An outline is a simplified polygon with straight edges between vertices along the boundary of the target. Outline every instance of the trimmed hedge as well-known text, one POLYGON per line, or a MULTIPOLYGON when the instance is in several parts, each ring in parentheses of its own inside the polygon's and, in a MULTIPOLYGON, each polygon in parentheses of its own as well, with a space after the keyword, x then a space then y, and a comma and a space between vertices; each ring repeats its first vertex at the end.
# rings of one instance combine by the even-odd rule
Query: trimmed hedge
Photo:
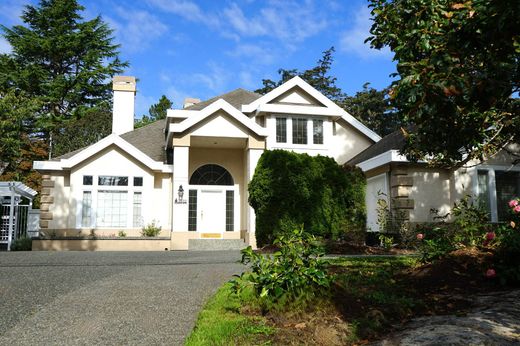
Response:
POLYGON ((249 203, 255 209, 256 217, 256 239, 259 246, 271 244, 279 235, 300 228, 302 224, 305 231, 317 236, 329 239, 345 238, 347 231, 365 229, 365 215, 364 194, 366 181, 364 176, 359 169, 342 168, 332 158, 321 156, 311 156, 283 150, 264 151, 257 165, 254 176, 249 185, 249 203))

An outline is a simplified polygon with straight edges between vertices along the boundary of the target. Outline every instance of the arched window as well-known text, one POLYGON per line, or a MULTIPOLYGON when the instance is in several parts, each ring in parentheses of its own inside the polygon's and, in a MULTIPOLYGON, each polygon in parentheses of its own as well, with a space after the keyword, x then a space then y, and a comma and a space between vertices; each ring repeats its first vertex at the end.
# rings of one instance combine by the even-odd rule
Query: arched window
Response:
POLYGON ((189 182, 190 185, 233 185, 233 179, 230 173, 224 168, 218 165, 212 164, 208 164, 198 168, 192 175, 189 182))

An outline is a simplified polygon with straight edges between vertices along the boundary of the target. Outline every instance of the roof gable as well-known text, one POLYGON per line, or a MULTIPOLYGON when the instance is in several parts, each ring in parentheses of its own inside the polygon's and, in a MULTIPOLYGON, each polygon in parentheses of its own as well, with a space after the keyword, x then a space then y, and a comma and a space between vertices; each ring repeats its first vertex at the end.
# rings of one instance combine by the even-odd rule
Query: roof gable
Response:
POLYGON ((169 171, 172 169, 166 169, 166 166, 162 162, 154 161, 147 155, 128 142, 123 139, 119 136, 115 134, 111 134, 103 139, 68 158, 63 158, 58 161, 35 161, 33 165, 34 169, 39 170, 67 170, 89 159, 89 158, 112 145, 116 146, 130 155, 145 166, 154 171, 169 171))
POLYGON ((310 85, 298 76, 296 76, 258 99, 247 105, 243 105, 241 109, 244 113, 264 112, 277 113, 320 115, 331 116, 343 119, 357 130, 375 142, 379 141, 381 137, 367 127, 347 112, 310 85), (318 105, 300 104, 272 104, 281 98, 284 99, 284 95, 291 95, 290 99, 294 100, 299 99, 300 103, 304 100, 315 100, 318 105), (293 94, 298 93, 299 97, 293 94))

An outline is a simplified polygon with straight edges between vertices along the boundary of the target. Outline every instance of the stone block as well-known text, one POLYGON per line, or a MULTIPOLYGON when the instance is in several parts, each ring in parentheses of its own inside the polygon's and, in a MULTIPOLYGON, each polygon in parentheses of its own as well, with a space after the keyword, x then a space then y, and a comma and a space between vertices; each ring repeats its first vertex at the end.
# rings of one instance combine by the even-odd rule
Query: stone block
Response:
POLYGON ((398 209, 414 209, 414 201, 413 199, 405 198, 398 198, 394 200, 393 201, 393 208, 398 209))
POLYGON ((48 195, 52 194, 51 193, 51 189, 49 188, 42 188, 41 192, 40 193, 41 196, 48 195))
POLYGON ((40 201, 42 204, 46 204, 44 203, 50 204, 54 203, 54 197, 52 196, 41 196, 41 199, 40 201))
POLYGON ((40 220, 39 223, 40 228, 43 229, 48 229, 49 227, 49 221, 47 220, 40 220))
POLYGON ((394 198, 401 198, 410 196, 411 188, 410 186, 393 186, 391 190, 391 197, 394 198))
POLYGON ((40 212, 40 220, 52 220, 53 218, 53 213, 51 212, 40 212))
POLYGON ((42 187, 54 188, 55 186, 55 182, 51 180, 43 180, 42 183, 42 187))
POLYGON ((391 179, 391 187, 398 186, 413 186, 413 177, 407 176, 392 176, 391 179))
POLYGON ((46 212, 50 210, 50 204, 44 203, 45 204, 40 204, 40 211, 46 212))

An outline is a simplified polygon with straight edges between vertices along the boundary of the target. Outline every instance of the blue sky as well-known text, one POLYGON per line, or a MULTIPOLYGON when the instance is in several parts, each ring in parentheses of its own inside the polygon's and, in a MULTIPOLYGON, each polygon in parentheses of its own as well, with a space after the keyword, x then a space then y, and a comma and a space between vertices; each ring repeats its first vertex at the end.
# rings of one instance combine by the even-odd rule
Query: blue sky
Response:
MULTIPOLYGON (((391 81, 390 74, 396 70, 390 50, 372 50, 364 42, 371 24, 368 3, 363 0, 323 1, 317 0, 268 0, 264 1, 246 0, 223 1, 169 0, 116 1, 112 0, 79 0, 85 9, 83 16, 89 19, 99 14, 114 30, 115 41, 121 44, 121 57, 130 62, 130 67, 124 74, 138 77, 136 104, 136 116, 146 114, 150 105, 157 102, 163 93, 174 102, 174 108, 180 108, 185 97, 209 98, 240 87, 251 90, 261 87, 262 78, 278 79, 277 70, 281 68, 307 69, 315 66, 323 51, 332 46, 336 48, 332 73, 337 79, 338 86, 351 95, 360 90, 366 81, 376 88, 387 87, 391 81)), ((0 23, 7 26, 21 23, 19 17, 24 5, 37 2, 28 0, 1 0, 0 5, 0 23)), ((3 37, 0 41, 0 52, 9 52, 10 47, 3 37)))

